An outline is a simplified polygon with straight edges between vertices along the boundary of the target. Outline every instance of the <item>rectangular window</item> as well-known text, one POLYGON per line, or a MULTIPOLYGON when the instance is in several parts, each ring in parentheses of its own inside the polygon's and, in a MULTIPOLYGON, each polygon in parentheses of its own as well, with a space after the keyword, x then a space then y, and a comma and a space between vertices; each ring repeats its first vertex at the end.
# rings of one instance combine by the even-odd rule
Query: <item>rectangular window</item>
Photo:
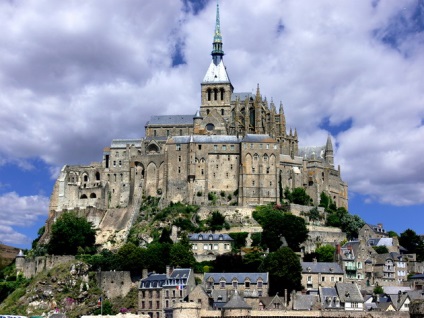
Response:
POLYGON ((251 282, 247 281, 245 283, 245 288, 248 289, 250 288, 250 283, 251 282))
POLYGON ((250 144, 250 149, 253 149, 254 145, 253 147, 253 143, 250 144))
POLYGON ((169 136, 170 135, 170 131, 168 130, 166 130, 166 135, 169 136))
POLYGON ((225 281, 221 281, 220 284, 220 288, 225 288, 225 281))
POLYGON ((259 149, 262 149, 263 145, 261 143, 259 146, 259 149))
POLYGON ((269 144, 266 144, 266 149, 269 149, 269 144))
POLYGON ((214 250, 218 250, 218 244, 214 244, 213 247, 214 250))
POLYGON ((277 148, 277 144, 274 144, 273 149, 276 150, 277 148))
POLYGON ((218 146, 216 145, 214 145, 214 149, 215 151, 218 150, 218 146))
POLYGON ((237 281, 234 281, 232 284, 233 288, 236 289, 237 289, 238 285, 237 281))
POLYGON ((226 145, 222 145, 222 149, 223 151, 227 150, 227 146, 226 145))
POLYGON ((234 151, 235 150, 235 146, 234 145, 230 145, 230 150, 234 151))
POLYGON ((181 144, 176 144, 176 150, 179 151, 181 150, 181 144))
POLYGON ((157 131, 155 130, 154 129, 153 134, 156 138, 157 135, 157 131))
POLYGON ((257 283, 257 287, 260 288, 264 287, 263 286, 263 282, 262 281, 258 281, 257 283))
POLYGON ((198 145, 198 149, 201 150, 202 149, 202 145, 198 145))

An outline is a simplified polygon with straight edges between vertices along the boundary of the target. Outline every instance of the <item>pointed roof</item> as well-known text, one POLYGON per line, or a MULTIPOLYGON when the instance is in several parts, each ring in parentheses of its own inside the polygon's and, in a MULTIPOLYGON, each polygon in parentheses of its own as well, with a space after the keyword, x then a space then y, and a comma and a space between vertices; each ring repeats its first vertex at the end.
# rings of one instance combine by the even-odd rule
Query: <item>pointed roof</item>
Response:
POLYGON ((331 137, 329 133, 326 144, 326 149, 327 153, 329 151, 333 151, 333 147, 331 137))
POLYGON ((203 82, 204 83, 230 83, 230 80, 225 67, 225 66, 222 59, 216 66, 214 62, 215 61, 212 61, 204 77, 203 82))
POLYGON ((234 294, 231 298, 223 307, 225 309, 252 309, 252 307, 248 305, 238 293, 237 290, 236 290, 234 294))

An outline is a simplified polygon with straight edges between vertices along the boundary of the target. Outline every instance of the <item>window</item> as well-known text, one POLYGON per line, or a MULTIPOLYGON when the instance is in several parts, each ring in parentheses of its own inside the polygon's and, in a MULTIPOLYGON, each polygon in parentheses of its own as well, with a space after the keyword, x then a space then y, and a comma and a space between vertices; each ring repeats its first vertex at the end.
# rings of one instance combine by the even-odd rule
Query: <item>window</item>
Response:
POLYGON ((266 149, 269 149, 269 144, 266 144, 266 149))
POLYGON ((156 138, 157 135, 157 131, 155 130, 154 129, 153 134, 156 138))
POLYGON ((181 173, 181 167, 178 167, 178 173, 181 173))
POLYGON ((229 250, 230 246, 229 242, 228 244, 227 242, 225 245, 224 243, 224 248, 225 250, 229 250))
POLYGON ((321 278, 323 283, 324 281, 325 283, 325 277, 324 276, 321 278))
POLYGON ((180 135, 183 135, 183 132, 181 128, 180 131, 180 135))
POLYGON ((176 144, 176 149, 177 151, 181 151, 181 144, 176 144))
POLYGON ((227 150, 227 146, 226 145, 222 145, 222 149, 223 151, 227 150))
POLYGON ((262 149, 263 147, 263 145, 261 143, 259 146, 259 149, 262 149))
POLYGON ((216 145, 214 145, 214 149, 215 151, 218 150, 218 146, 216 145))
POLYGON ((214 251, 215 250, 218 250, 218 244, 215 243, 213 246, 214 251))
POLYGON ((254 143, 250 144, 250 149, 253 149, 253 144, 254 143))
POLYGON ((178 156, 178 161, 181 162, 181 156, 178 156))
POLYGON ((257 283, 257 287, 260 288, 264 287, 263 286, 263 282, 262 281, 258 281, 257 283))
MULTIPOLYGON (((221 114, 223 117, 224 113, 224 109, 221 109, 221 114)), ((221 97, 221 99, 222 99, 222 98, 221 97)))
POLYGON ((170 131, 168 130, 166 130, 166 135, 169 136, 170 135, 170 131))
POLYGON ((235 146, 234 145, 230 145, 230 150, 234 151, 235 150, 235 146))
POLYGON ((274 144, 273 149, 276 150, 277 148, 277 144, 274 144))
POLYGON ((202 145, 198 145, 198 149, 201 150, 202 149, 202 145))
POLYGON ((247 281, 245 283, 245 288, 248 289, 250 288, 250 283, 251 282, 247 281))
POLYGON ((221 289, 225 288, 225 281, 223 280, 221 281, 220 282, 220 287, 221 289))
POLYGON ((237 281, 233 281, 232 284, 233 288, 236 289, 237 289, 238 285, 238 282, 237 281))

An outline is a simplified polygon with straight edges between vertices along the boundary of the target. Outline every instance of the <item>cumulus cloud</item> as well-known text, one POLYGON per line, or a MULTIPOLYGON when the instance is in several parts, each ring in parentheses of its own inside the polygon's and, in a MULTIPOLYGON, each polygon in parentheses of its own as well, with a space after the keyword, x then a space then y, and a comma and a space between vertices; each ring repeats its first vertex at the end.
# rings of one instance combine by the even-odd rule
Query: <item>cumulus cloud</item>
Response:
POLYGON ((38 219, 45 219, 47 216, 49 198, 42 196, 20 196, 15 192, 8 192, 0 196, 0 219, 2 220, 0 228, 0 241, 6 244, 13 243, 13 245, 18 244, 27 244, 30 240, 28 237, 16 230, 16 227, 28 227, 33 226, 38 219))
MULTIPOLYGON (((424 148, 419 146, 422 142, 424 110, 422 106, 424 87, 421 71, 424 67, 423 14, 423 1, 362 1, 358 2, 265 0, 260 2, 233 0, 221 2, 221 26, 224 40, 225 64, 236 91, 254 92, 259 82, 262 94, 277 104, 283 101, 288 127, 297 128, 301 145, 325 144, 327 133, 331 133, 336 144, 336 161, 342 165, 342 174, 353 192, 366 195, 373 201, 404 205, 424 203, 423 186, 424 148)), ((214 1, 168 1, 165 6, 162 1, 102 1, 101 7, 96 3, 76 1, 64 2, 42 0, 34 2, 1 2, 0 7, 0 26, 3 34, 0 41, 0 162, 26 162, 30 158, 41 158, 52 166, 51 172, 64 164, 86 163, 100 159, 102 149, 114 138, 137 138, 143 135, 145 122, 154 114, 195 114, 200 102, 200 82, 209 63, 216 9, 214 1)))

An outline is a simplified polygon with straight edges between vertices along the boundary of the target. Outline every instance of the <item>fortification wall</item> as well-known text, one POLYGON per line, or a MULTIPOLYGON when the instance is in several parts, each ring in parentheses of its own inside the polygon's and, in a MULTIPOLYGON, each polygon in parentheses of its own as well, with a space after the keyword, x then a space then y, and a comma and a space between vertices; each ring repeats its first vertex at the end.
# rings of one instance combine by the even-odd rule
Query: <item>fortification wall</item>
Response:
POLYGON ((129 271, 102 271, 97 273, 96 277, 98 285, 102 290, 104 295, 108 298, 125 297, 128 293, 132 287, 132 283, 131 276, 129 271))
POLYGON ((60 264, 66 263, 75 260, 75 257, 70 255, 64 255, 60 256, 52 255, 46 256, 40 256, 33 259, 26 259, 22 261, 22 265, 17 268, 18 272, 22 273, 25 278, 31 278, 35 276, 35 275, 44 271, 47 271, 60 264))

